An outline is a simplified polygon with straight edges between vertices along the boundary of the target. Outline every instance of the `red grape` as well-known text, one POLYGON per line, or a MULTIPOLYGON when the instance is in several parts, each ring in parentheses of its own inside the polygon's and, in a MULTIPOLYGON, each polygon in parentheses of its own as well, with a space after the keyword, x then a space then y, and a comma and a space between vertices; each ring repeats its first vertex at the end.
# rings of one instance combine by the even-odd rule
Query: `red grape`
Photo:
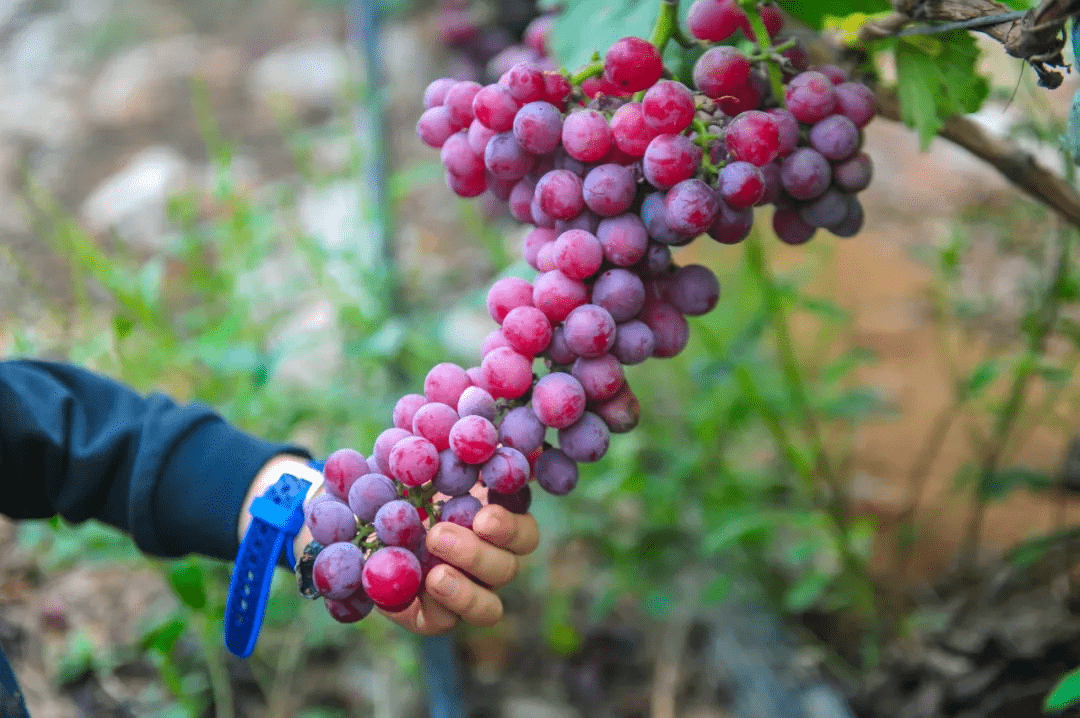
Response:
POLYGON ((635 37, 625 37, 615 42, 607 51, 604 57, 604 77, 627 93, 633 93, 648 88, 658 81, 663 73, 663 63, 658 49, 648 41, 635 37))
POLYGON ((550 342, 552 333, 552 327, 546 315, 540 310, 532 306, 521 306, 510 311, 503 320, 502 331, 510 347, 515 351, 525 356, 534 356, 544 351, 550 342))
POLYGON ((329 455, 323 469, 324 481, 327 491, 338 498, 344 499, 348 496, 349 488, 360 476, 369 472, 369 465, 364 456, 355 450, 347 448, 343 448, 335 451, 329 455))
POLYGON ((519 306, 528 306, 532 304, 533 292, 533 285, 521 278, 512 276, 498 279, 488 291, 486 302, 489 314, 500 325, 508 312, 519 306))
POLYGON ((725 145, 736 160, 744 160, 760 167, 774 160, 779 155, 780 141, 778 128, 767 113, 756 110, 750 110, 735 117, 725 131, 725 145))
POLYGON ((633 172, 625 166, 610 163, 599 165, 588 172, 584 180, 582 191, 584 201, 590 210, 603 217, 611 217, 624 213, 632 206, 637 190, 637 184, 633 172))
POLYGON ((449 405, 437 402, 431 402, 418 410, 415 415, 412 428, 415 435, 425 438, 433 444, 437 452, 441 452, 449 447, 449 431, 459 417, 457 411, 449 405))
POLYGON ((421 567, 417 556, 407 549, 395 546, 388 546, 374 551, 363 566, 362 575, 363 589, 376 605, 390 612, 404 610, 418 594, 421 583, 421 567))
MULTIPOLYGON (((481 363, 481 371, 488 390, 496 399, 501 398, 514 399, 524 394, 530 386, 532 377, 532 358, 520 354, 507 347, 501 347, 493 350, 484 357, 481 363)), ((453 442, 453 434, 450 441, 453 442)))
POLYGON ((612 134, 606 118, 596 110, 587 109, 574 112, 567 116, 562 126, 562 145, 569 156, 582 162, 595 162, 601 160, 608 152, 612 145, 612 134))
POLYGON ((469 464, 481 464, 491 457, 496 448, 498 440, 497 430, 491 422, 481 416, 471 415, 460 418, 455 424, 450 434, 450 447, 454 454, 462 461, 469 464))
POLYGON ((603 249, 597 237, 587 231, 578 229, 571 229, 562 233, 555 241, 553 247, 553 258, 558 269, 566 276, 572 279, 584 279, 593 275, 599 268, 603 261, 603 249))
POLYGON ((614 145, 623 152, 632 157, 642 157, 649 143, 658 133, 653 131, 646 122, 643 113, 641 103, 633 102, 628 102, 619 107, 614 113, 610 121, 610 131, 614 145))
POLYGON ((483 482, 488 488, 501 493, 513 493, 525 486, 531 473, 528 460, 523 453, 514 448, 504 446, 496 449, 494 453, 480 468, 480 475, 483 482))
POLYGON ((596 357, 608 351, 614 345, 616 328, 614 319, 606 309, 596 304, 584 304, 571 311, 564 321, 564 328, 567 345, 577 356, 596 357))
POLYGON ((315 558, 312 577, 316 588, 323 597, 334 599, 343 599, 353 594, 362 586, 362 572, 365 567, 363 552, 354 544, 347 542, 336 542, 324 547, 315 558))
POLYGON ((373 521, 378 509, 388 502, 399 498, 393 481, 388 476, 378 473, 369 473, 361 477, 355 482, 350 490, 348 500, 350 508, 359 520, 369 523, 373 521))
POLYGON ((444 403, 452 407, 456 405, 462 391, 471 384, 463 368, 450 362, 444 362, 434 366, 425 377, 424 386, 424 394, 428 401, 444 403))
POLYGON ((785 92, 785 97, 788 110, 801 122, 811 124, 818 122, 834 112, 836 101, 836 94, 832 81, 822 73, 810 70, 799 74, 788 83, 785 92))
POLYGON ((572 310, 586 302, 588 291, 584 284, 579 280, 572 279, 557 269, 541 273, 535 280, 533 291, 533 304, 544 312, 553 325, 563 321, 572 310))
POLYGON ((693 141, 684 135, 662 134, 655 137, 649 144, 644 155, 643 166, 646 179, 657 188, 667 189, 684 180, 692 177, 701 160, 701 150, 693 141))
POLYGON ((582 179, 569 170, 555 169, 547 173, 540 179, 535 188, 534 201, 544 213, 554 220, 569 220, 575 218, 584 210, 585 206, 582 191, 582 179))

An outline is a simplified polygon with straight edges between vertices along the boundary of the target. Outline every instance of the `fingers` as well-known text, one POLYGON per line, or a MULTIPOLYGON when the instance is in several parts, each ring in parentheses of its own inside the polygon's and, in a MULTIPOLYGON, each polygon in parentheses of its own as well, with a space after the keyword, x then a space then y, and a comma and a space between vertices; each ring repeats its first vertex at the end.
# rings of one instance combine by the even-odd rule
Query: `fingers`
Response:
POLYGON ((520 556, 526 555, 534 551, 539 543, 539 531, 537 522, 531 514, 515 514, 498 505, 487 505, 474 517, 473 530, 477 535, 491 543, 520 556))
POLYGON ((426 540, 429 551, 450 564, 470 574, 483 583, 496 587, 504 585, 514 578, 518 570, 518 557, 509 551, 484 541, 472 531, 461 526, 447 522, 439 522, 429 532, 426 540))
POLYGON ((438 635, 453 629, 459 621, 459 616, 448 609, 432 596, 422 592, 418 598, 406 609, 396 613, 391 613, 379 608, 379 612, 393 622, 414 633, 424 636, 438 635))
POLYGON ((427 591, 443 605, 439 607, 451 611, 470 624, 483 627, 492 626, 500 620, 503 614, 503 607, 500 599, 492 592, 479 586, 458 570, 448 564, 440 564, 432 569, 427 578, 425 585, 427 591))

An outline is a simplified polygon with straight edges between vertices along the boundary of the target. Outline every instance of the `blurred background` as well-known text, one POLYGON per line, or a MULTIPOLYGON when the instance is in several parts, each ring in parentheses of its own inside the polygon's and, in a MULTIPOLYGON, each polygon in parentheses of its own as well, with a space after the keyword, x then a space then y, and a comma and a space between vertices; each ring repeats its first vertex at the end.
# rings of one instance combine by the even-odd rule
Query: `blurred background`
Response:
MULTIPOLYGON (((544 541, 503 595, 507 617, 494 628, 454 631, 465 714, 479 718, 845 716, 840 697, 860 716, 1032 716, 1055 678, 1080 663, 1080 631, 1071 579, 1080 476, 1079 411, 1080 280, 1072 254, 1074 232, 976 158, 939 140, 925 150, 908 128, 877 118, 866 131, 876 179, 863 197, 867 219, 861 236, 786 248, 759 219, 774 287, 788 308, 779 318, 741 249, 700 240, 675 258, 709 265, 722 279, 720 306, 692 323, 691 347, 676 359, 629 368, 643 417, 564 499, 533 493, 544 541), (787 321, 808 392, 805 406, 786 398, 775 332, 787 321), (790 451, 828 457, 823 484, 799 482, 790 451), (776 440, 811 421, 820 428, 821 448, 776 440)), ((519 255, 523 228, 490 203, 460 200, 445 186, 437 155, 414 135, 426 84, 444 75, 492 81, 531 50, 522 39, 528 24, 551 8, 529 0, 378 2, 376 31, 370 33, 362 4, 336 0, 0 0, 0 353, 75 361, 147 390, 205 402, 254 434, 306 443, 318 456, 347 445, 367 454, 400 395, 417 391, 428 368, 441 360, 472 366, 492 323, 483 301, 498 276, 531 274, 519 255), (378 73, 366 57, 376 42, 378 73)), ((244 662, 225 653, 219 633, 230 566, 195 558, 165 563, 142 557, 128 540, 100 524, 0 523, 0 644, 12 660, 34 716, 374 716, 428 716, 428 692, 416 640, 377 616, 347 627, 297 595, 291 575, 279 575, 258 650, 244 662)), ((1055 148, 1076 80, 1053 92, 1039 89, 997 45, 983 45, 992 98, 975 118, 988 132, 1030 149, 1048 166, 1067 173, 1055 148)))

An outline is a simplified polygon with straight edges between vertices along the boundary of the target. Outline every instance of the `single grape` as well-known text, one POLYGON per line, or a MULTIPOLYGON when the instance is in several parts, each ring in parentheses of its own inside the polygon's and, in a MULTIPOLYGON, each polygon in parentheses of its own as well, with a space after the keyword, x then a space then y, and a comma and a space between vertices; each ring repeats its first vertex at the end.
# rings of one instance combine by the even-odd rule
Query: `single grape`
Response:
POLYGON ((383 505, 376 513, 373 524, 377 536, 384 544, 403 547, 411 550, 418 546, 425 536, 425 530, 416 507, 403 499, 396 499, 383 505))
POLYGON ((480 89, 476 94, 473 100, 473 109, 474 117, 487 127, 498 132, 508 132, 512 130, 514 119, 520 106, 520 104, 505 86, 498 84, 491 84, 480 89))
POLYGON ((859 153, 850 159, 832 167, 832 180, 839 189, 852 194, 862 191, 869 186, 872 176, 872 161, 867 153, 859 153))
POLYGON ((493 350, 500 347, 509 347, 510 345, 500 328, 490 332, 483 341, 481 347, 481 356, 485 356, 493 350))
POLYGON ((777 208, 773 216, 773 225, 774 231, 780 240, 790 245, 800 245, 810 240, 816 232, 816 228, 809 225, 802 218, 797 208, 777 208))
POLYGON ((356 536, 357 530, 356 517, 348 505, 339 501, 322 501, 313 505, 306 519, 306 523, 311 532, 313 538, 320 543, 327 545, 337 542, 345 542, 350 541, 356 536))
POLYGON ((603 420, 612 433, 626 433, 637 426, 640 416, 640 405, 637 397, 626 383, 613 398, 592 407, 592 411, 603 420))
MULTIPOLYGON (((732 207, 739 209, 753 206, 759 204, 763 198, 766 190, 764 173, 760 168, 748 162, 742 161, 735 161, 722 168, 718 178, 718 195, 732 207)), ((773 166, 772 162, 765 166, 773 166)))
POLYGON ((689 9, 687 17, 687 22, 691 33, 698 39, 714 42, 722 42, 732 36, 741 26, 745 16, 734 0, 694 0, 689 9))
POLYGON ((485 163, 483 158, 472 151, 465 133, 457 132, 449 137, 443 145, 440 151, 440 158, 445 170, 452 175, 468 180, 483 176, 485 172, 485 163))
POLYGON ((511 192, 508 203, 511 214, 514 218, 521 222, 530 223, 532 220, 531 210, 535 189, 535 183, 526 178, 517 182, 511 192))
POLYGON ((848 118, 860 129, 866 126, 876 114, 876 99, 872 90, 862 84, 853 82, 845 82, 835 86, 836 104, 835 109, 837 113, 848 118))
POLYGON ((572 92, 572 86, 568 79, 560 73, 556 72, 544 72, 544 94, 543 99, 558 108, 561 112, 567 109, 566 101, 572 92))
POLYGON ((819 72, 811 70, 799 74, 791 80, 785 90, 785 97, 788 110, 801 122, 811 124, 818 122, 833 113, 836 105, 836 95, 833 83, 827 76, 819 72))
POLYGON ((809 200, 818 197, 828 189, 832 179, 832 171, 826 158, 814 149, 804 147, 797 150, 784 160, 781 166, 781 181, 786 192, 796 199, 809 200))
POLYGON ((507 313, 518 306, 531 306, 534 288, 529 282, 518 277, 502 277, 495 281, 487 293, 486 304, 489 314, 498 324, 502 323, 507 313))
MULTIPOLYGON (((418 394, 406 394, 397 401, 393 409, 392 418, 395 427, 402 429, 411 430, 413 417, 418 409, 428 403, 426 397, 418 394)), ((366 470, 361 473, 369 473, 366 470)))
POLYGON ((654 277, 668 272, 671 266, 671 251, 669 247, 658 242, 650 242, 645 256, 640 265, 640 272, 643 277, 654 277))
POLYGON ((718 212, 713 224, 707 231, 710 237, 723 244, 737 244, 749 236, 753 223, 753 208, 736 209, 721 200, 718 212))
POLYGON ((532 407, 538 419, 546 426, 558 429, 569 425, 577 421, 585 410, 586 398, 584 389, 578 380, 568 373, 562 372, 553 372, 538 380, 533 390, 532 399, 532 407))
POLYGON ((537 254, 536 268, 542 273, 558 269, 555 257, 555 243, 551 242, 540 248, 537 254))
POLYGON ((567 346, 565 339, 565 332, 561 323, 554 328, 551 342, 545 353, 551 363, 558 365, 564 365, 572 363, 578 356, 567 346))
POLYGON ((696 62, 692 71, 693 83, 703 93, 711 99, 731 95, 739 88, 748 82, 750 71, 750 61, 734 46, 719 46, 707 49, 696 62))
MULTIPOLYGON (((532 359, 507 347, 501 347, 493 350, 484 357, 481 363, 481 371, 489 393, 496 398, 514 399, 521 396, 529 389, 532 379, 532 359)), ((453 445, 453 432, 451 432, 451 445, 453 445)))
POLYGON ((452 426, 459 418, 458 412, 451 406, 438 402, 431 402, 418 410, 414 417, 412 430, 416 436, 425 438, 433 444, 437 452, 441 452, 449 447, 449 433, 452 426))
POLYGON ((443 104, 448 109, 453 124, 458 128, 466 128, 473 120, 473 102, 476 95, 481 89, 481 84, 471 81, 463 81, 457 83, 446 93, 443 104))
POLYGON ((560 144, 562 131, 562 118, 558 108, 548 102, 536 101, 525 105, 518 111, 513 124, 513 135, 526 151, 536 154, 546 154, 551 152, 560 144))
POLYGON ((610 431, 602 419, 593 412, 585 412, 581 418, 571 426, 558 430, 558 441, 560 449, 572 460, 579 463, 589 463, 597 461, 605 455, 610 445, 610 431))
POLYGON ((362 580, 361 576, 365 565, 363 553, 356 545, 348 542, 336 542, 325 546, 315 558, 312 576, 316 588, 321 596, 332 599, 343 599, 355 593, 361 586, 362 580))
POLYGON ((502 506, 512 513, 519 514, 526 514, 531 504, 531 490, 528 484, 516 492, 509 494, 502 494, 495 491, 489 490, 487 494, 488 503, 502 506))
POLYGON ((488 391, 478 386, 470 386, 463 391, 457 405, 457 412, 459 416, 476 415, 482 416, 490 421, 494 421, 496 414, 496 404, 495 400, 488 391))
POLYGON ((477 466, 462 461, 450 448, 439 453, 439 470, 432 482, 433 487, 438 491, 449 496, 458 496, 467 494, 476 483, 478 479, 478 470, 477 466))
POLYGON ((553 258, 557 267, 563 274, 572 279, 584 279, 593 275, 600 267, 604 258, 602 245, 596 236, 584 230, 572 229, 564 232, 556 239, 553 248, 553 258))
POLYGON ((439 402, 452 407, 456 405, 461 394, 471 383, 463 368, 453 363, 443 362, 436 365, 430 369, 424 380, 424 394, 429 402, 439 402))
POLYGON ((861 135, 854 122, 842 115, 836 114, 825 118, 811 127, 809 135, 810 146, 830 161, 839 162, 848 159, 858 151, 861 141, 861 135))
POLYGON ((569 156, 586 163, 599 161, 608 153, 612 144, 612 134, 606 118, 596 110, 587 109, 570 113, 563 123, 561 139, 563 147, 569 156))
POLYGON ((645 303, 645 287, 640 277, 631 271, 625 269, 617 268, 604 272, 598 276, 591 289, 591 303, 605 308, 616 322, 623 322, 633 318, 639 313, 645 303))
POLYGON ((450 78, 440 78, 429 83, 424 93, 424 103, 425 109, 429 109, 433 107, 443 105, 445 97, 450 88, 457 84, 457 80, 450 78))
POLYGON ((563 321, 573 309, 585 303, 588 295, 588 290, 582 282, 568 277, 559 270, 555 269, 539 275, 534 282, 532 299, 534 306, 543 311, 553 325, 563 321))
POLYGON ((648 234, 642 221, 636 214, 626 213, 616 216, 603 219, 599 222, 595 234, 602 247, 604 257, 608 262, 621 267, 630 267, 642 258, 648 246, 648 234))
POLYGON ((651 184, 660 189, 667 189, 693 176, 701 160, 701 149, 689 138, 683 135, 661 134, 650 141, 643 159, 643 168, 645 177, 651 184))
POLYGON ((471 530, 475 516, 483 506, 481 502, 473 496, 467 494, 449 499, 443 505, 439 514, 439 521, 450 522, 471 530))
POLYGON ((642 202, 641 209, 641 218, 647 231, 647 236, 663 244, 673 246, 680 246, 686 243, 689 238, 673 229, 668 220, 666 209, 666 192, 655 192, 646 196, 642 202))
POLYGON ((350 490, 348 500, 350 508, 360 520, 366 523, 371 523, 374 519, 378 509, 388 502, 398 498, 397 490, 392 479, 384 474, 376 473, 368 473, 361 477, 355 482, 350 490))
MULTIPOLYGON (((335 451, 328 456, 322 471, 326 488, 329 493, 341 499, 346 498, 353 482, 362 475, 369 472, 369 465, 364 456, 355 450, 347 448, 343 448, 335 451)), ((324 541, 320 543, 328 543, 324 541)))
POLYGON ((850 197, 847 215, 840 223, 827 227, 828 231, 838 237, 847 238, 855 236, 862 228, 864 221, 864 211, 862 205, 856 197, 850 197))
POLYGON ((746 161, 760 167, 776 159, 780 149, 780 138, 776 123, 764 112, 757 110, 750 110, 740 114, 731 121, 725 132, 725 144, 734 159, 746 161))
POLYGON ((800 207, 800 215, 807 224, 816 228, 826 228, 838 225, 844 220, 848 213, 852 196, 831 187, 818 198, 800 207))
POLYGON ((625 37, 613 43, 604 56, 604 77, 627 93, 633 93, 648 88, 658 81, 663 73, 663 63, 658 49, 648 41, 635 37, 625 37))
POLYGON ((540 447, 544 439, 545 427, 531 406, 520 406, 508 411, 500 423, 498 429, 498 439, 502 445, 516 449, 525 454, 531 453, 540 447))
POLYGON ((720 201, 715 191, 700 179, 686 179, 672 187, 665 197, 665 216, 669 225, 675 232, 688 236, 696 236, 706 231, 712 224, 719 210, 720 201))
POLYGON ((565 495, 575 488, 578 482, 579 475, 577 464, 559 449, 549 449, 542 452, 535 462, 535 470, 537 481, 544 490, 554 495, 565 495))
POLYGON ((693 94, 686 86, 679 82, 665 80, 656 83, 648 89, 642 101, 642 111, 647 126, 658 134, 677 134, 689 127, 694 117, 695 105, 693 94))
POLYGON ((366 594, 361 586, 356 592, 342 599, 324 598, 324 604, 325 608, 334 620, 341 623, 355 623, 369 615, 374 608, 375 604, 366 594))
POLYGON ((465 463, 472 464, 481 464, 489 458, 494 453, 498 440, 497 430, 491 422, 481 416, 471 415, 460 418, 451 431, 450 438, 450 447, 454 454, 465 463))
MULTIPOLYGON (((525 236, 522 242, 522 253, 523 257, 528 264, 535 269, 537 269, 537 254, 539 250, 543 245, 553 241, 558 235, 557 231, 549 229, 539 228, 535 228, 525 236)), ((530 302, 531 300, 531 287, 530 289, 530 302)))
POLYGON ((641 102, 628 102, 616 109, 610 121, 610 130, 614 145, 623 152, 632 157, 642 157, 649 143, 658 133, 653 131, 646 122, 643 114, 641 102))
POLYGON ((482 158, 484 157, 487 144, 492 137, 499 133, 485 126, 477 120, 473 120, 470 124, 466 134, 466 138, 470 148, 474 154, 482 158))
POLYGON ((576 229, 583 230, 595 235, 597 229, 601 218, 595 213, 590 210, 586 210, 572 220, 557 220, 555 230, 557 235, 571 229, 576 229))
POLYGON ((574 363, 571 369, 571 373, 582 385, 587 400, 592 402, 604 401, 613 397, 619 390, 624 382, 624 374, 619 360, 613 355, 608 352, 598 357, 592 358, 579 357, 574 363))
POLYGON ((419 592, 422 574, 419 559, 409 550, 396 546, 387 546, 379 549, 372 553, 363 567, 362 574, 363 589, 376 605, 390 612, 396 612, 406 609, 419 592))
POLYGON ((436 106, 428 109, 420 116, 416 127, 418 135, 422 142, 436 149, 441 148, 448 138, 454 134, 457 130, 453 123, 448 109, 442 106, 436 106))
POLYGON ((599 165, 588 172, 583 182, 582 194, 586 206, 598 215, 605 217, 612 217, 626 212, 632 206, 637 190, 637 183, 631 169, 617 164, 610 163, 599 165))
POLYGON ((583 179, 590 166, 583 162, 569 155, 564 147, 560 145, 554 152, 554 168, 566 170, 571 172, 583 179))
POLYGON ((594 304, 584 304, 571 311, 564 321, 564 330, 568 347, 579 356, 596 357, 605 353, 614 345, 616 326, 611 314, 601 306, 594 304))
POLYGON ((570 171, 556 169, 545 174, 539 181, 536 186, 534 197, 536 203, 543 212, 554 220, 570 220, 579 215, 585 207, 582 191, 583 184, 582 179, 570 171))
POLYGON ((667 295, 671 304, 683 315, 698 316, 708 313, 716 306, 720 292, 719 282, 714 272, 707 267, 697 264, 689 264, 681 267, 674 272, 667 295))
POLYGON ((484 193, 487 189, 486 179, 484 175, 457 175, 450 172, 444 172, 444 179, 448 187, 456 194, 461 197, 468 198, 476 197, 484 193))
POLYGON ((399 441, 412 435, 410 431, 394 427, 385 430, 379 434, 375 441, 371 458, 375 465, 371 467, 372 461, 369 461, 369 467, 376 469, 382 474, 391 475, 389 464, 389 455, 394 445, 399 441))
POLYGON ((543 99, 545 89, 543 72, 536 63, 525 61, 513 65, 507 73, 507 87, 515 99, 522 103, 530 103, 543 99))
POLYGON ((722 112, 730 117, 734 117, 744 112, 756 110, 761 106, 763 100, 769 93, 768 83, 761 75, 755 72, 751 72, 746 83, 734 90, 730 95, 725 95, 717 100, 722 112))
POLYGON ((636 319, 618 324, 616 332, 616 340, 611 352, 623 365, 635 365, 654 355, 656 344, 654 333, 645 323, 636 319))
POLYGON ((525 486, 530 476, 530 465, 525 455, 517 449, 503 446, 496 449, 494 453, 480 468, 480 476, 486 487, 502 493, 513 493, 525 486))
POLYGON ((764 189, 761 200, 756 205, 774 204, 781 198, 783 190, 781 175, 781 166, 777 160, 760 168, 764 181, 764 189))
POLYGON ((824 75, 830 79, 835 87, 847 81, 848 78, 846 70, 836 65, 826 64, 824 65, 816 65, 811 69, 824 75))
POLYGON ((395 444, 389 455, 390 476, 407 486, 419 486, 431 480, 438 471, 438 451, 434 443, 421 436, 411 436, 403 439, 395 444))
POLYGON ((502 331, 510 347, 515 351, 525 356, 534 356, 544 351, 550 342, 552 333, 552 327, 546 315, 540 310, 531 306, 521 306, 510 311, 503 320, 502 331))
POLYGON ((683 315, 673 306, 665 302, 656 302, 646 307, 639 318, 654 332, 655 346, 653 356, 660 358, 671 358, 680 353, 687 346, 689 339, 689 327, 683 315))
POLYGON ((535 155, 528 152, 518 141, 512 132, 504 132, 495 135, 487 143, 484 156, 484 165, 496 178, 510 180, 519 180, 526 175, 536 159, 535 155))
POLYGON ((532 20, 526 27, 523 36, 523 42, 541 56, 545 56, 549 54, 548 49, 548 41, 551 34, 555 16, 551 14, 547 15, 543 15, 532 20))

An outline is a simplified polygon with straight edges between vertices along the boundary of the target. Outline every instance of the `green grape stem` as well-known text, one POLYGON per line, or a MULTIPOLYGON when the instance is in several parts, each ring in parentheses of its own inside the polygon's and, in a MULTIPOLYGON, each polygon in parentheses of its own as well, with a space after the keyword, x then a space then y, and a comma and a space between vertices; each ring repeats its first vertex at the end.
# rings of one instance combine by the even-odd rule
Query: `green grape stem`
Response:
POLYGON ((766 27, 757 8, 757 0, 738 0, 738 4, 745 12, 764 58, 768 60, 768 68, 771 87, 777 103, 782 107, 786 107, 781 71, 774 57, 776 51, 773 47, 766 27))

